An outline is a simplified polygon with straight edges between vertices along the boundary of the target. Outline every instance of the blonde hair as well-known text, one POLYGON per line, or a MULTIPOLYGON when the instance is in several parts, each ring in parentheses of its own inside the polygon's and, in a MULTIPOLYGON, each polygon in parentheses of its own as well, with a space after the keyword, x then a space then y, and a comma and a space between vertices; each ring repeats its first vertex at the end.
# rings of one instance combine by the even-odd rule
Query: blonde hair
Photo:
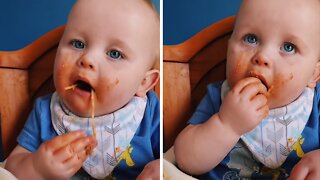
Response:
MULTIPOLYGON (((159 29, 160 27, 160 16, 156 8, 152 2, 151 0, 143 0, 152 10, 153 11, 159 25, 159 29)), ((155 54, 155 55, 152 65, 151 69, 158 69, 159 71, 160 65, 160 49, 158 49, 156 53, 155 54)), ((160 38, 160 33, 159 35, 159 40, 160 38)))

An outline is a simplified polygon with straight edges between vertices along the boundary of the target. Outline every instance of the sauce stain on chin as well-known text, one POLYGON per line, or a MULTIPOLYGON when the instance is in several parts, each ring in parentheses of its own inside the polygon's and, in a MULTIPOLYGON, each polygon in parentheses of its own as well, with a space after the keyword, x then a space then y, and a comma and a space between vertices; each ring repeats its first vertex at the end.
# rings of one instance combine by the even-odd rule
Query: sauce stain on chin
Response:
POLYGON ((281 91, 282 87, 288 82, 292 80, 293 80, 294 77, 292 73, 289 73, 291 74, 287 77, 289 78, 282 78, 280 77, 276 78, 274 82, 269 88, 266 97, 267 95, 267 99, 272 98, 278 98, 276 97, 280 94, 277 92, 281 91))

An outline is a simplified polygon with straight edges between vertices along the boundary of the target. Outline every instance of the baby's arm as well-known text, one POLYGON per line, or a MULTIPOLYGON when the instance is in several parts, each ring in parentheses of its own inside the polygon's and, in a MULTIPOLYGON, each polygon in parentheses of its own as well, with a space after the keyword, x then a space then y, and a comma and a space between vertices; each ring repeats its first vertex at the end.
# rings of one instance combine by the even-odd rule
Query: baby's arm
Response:
POLYGON ((237 83, 231 91, 226 96, 220 108, 219 112, 211 116, 205 123, 197 125, 189 125, 180 133, 175 142, 175 152, 176 160, 180 168, 190 174, 202 174, 209 171, 220 163, 223 159, 230 151, 238 141, 241 135, 251 130, 258 125, 263 118, 268 114, 267 100, 265 95, 266 91, 266 87, 257 78, 245 78, 237 83))
POLYGON ((96 145, 96 141, 94 137, 90 136, 86 136, 83 131, 77 131, 58 136, 46 142, 42 143, 37 151, 33 153, 18 145, 16 147, 13 151, 8 158, 5 168, 12 172, 18 179, 66 179, 70 177, 74 174, 80 169, 83 162, 89 155, 87 151, 89 146, 92 150, 96 145))
POLYGON ((306 179, 315 180, 319 180, 320 178, 320 149, 318 149, 310 152, 304 155, 304 156, 294 167, 292 171, 290 176, 290 180, 302 180, 306 179))

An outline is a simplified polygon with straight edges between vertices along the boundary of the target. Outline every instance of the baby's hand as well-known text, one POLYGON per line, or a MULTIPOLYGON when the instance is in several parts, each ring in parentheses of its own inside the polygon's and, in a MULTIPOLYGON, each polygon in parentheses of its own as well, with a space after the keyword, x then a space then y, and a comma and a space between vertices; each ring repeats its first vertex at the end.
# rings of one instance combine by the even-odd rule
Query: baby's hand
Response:
POLYGON ((302 180, 306 179, 311 180, 319 180, 320 178, 320 150, 314 150, 304 155, 304 157, 296 164, 291 172, 290 178, 288 179, 293 180, 302 180))
POLYGON ((83 131, 75 131, 59 136, 58 136, 49 141, 43 143, 39 148, 33 155, 33 164, 36 171, 44 177, 44 179, 48 179, 50 176, 50 179, 67 179, 73 175, 81 168, 82 164, 88 157, 87 148, 91 149, 95 148, 97 144, 95 138, 92 136, 86 136, 83 131))
POLYGON ((265 95, 267 91, 266 87, 265 87, 258 78, 251 77, 240 80, 233 88, 225 97, 218 114, 222 122, 231 128, 236 133, 240 136, 241 135, 253 129, 260 123, 262 119, 266 117, 268 114, 269 109, 267 103, 267 99, 265 95))
POLYGON ((137 178, 137 180, 159 180, 160 178, 160 160, 158 159, 156 160, 154 160, 150 162, 146 165, 141 173, 137 178))

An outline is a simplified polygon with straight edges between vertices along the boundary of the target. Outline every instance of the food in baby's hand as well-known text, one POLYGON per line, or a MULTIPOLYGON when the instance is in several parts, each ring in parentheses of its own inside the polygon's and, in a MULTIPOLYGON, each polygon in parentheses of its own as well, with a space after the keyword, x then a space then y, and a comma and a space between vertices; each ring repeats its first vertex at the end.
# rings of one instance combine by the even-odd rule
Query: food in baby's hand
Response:
POLYGON ((250 71, 249 74, 250 77, 254 77, 260 80, 263 85, 265 86, 267 91, 268 91, 269 87, 268 89, 268 84, 266 80, 263 75, 258 74, 252 71, 250 71))
POLYGON ((86 155, 90 155, 89 156, 92 154, 93 150, 91 147, 92 146, 87 146, 85 147, 86 155))

